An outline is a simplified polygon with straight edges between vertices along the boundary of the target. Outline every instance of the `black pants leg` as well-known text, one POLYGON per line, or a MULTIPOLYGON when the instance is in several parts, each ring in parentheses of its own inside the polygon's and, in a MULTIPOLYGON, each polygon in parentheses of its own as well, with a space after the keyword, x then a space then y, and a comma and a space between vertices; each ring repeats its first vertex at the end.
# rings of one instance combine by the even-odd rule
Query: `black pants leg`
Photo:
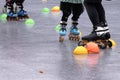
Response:
POLYGON ((83 13, 84 9, 82 4, 72 4, 72 15, 73 13, 72 20, 74 21, 78 21, 79 18, 82 13, 83 13))
POLYGON ((95 26, 101 23, 101 22, 105 23, 106 22, 105 17, 105 12, 103 7, 100 1, 100 3, 90 3, 84 2, 84 4, 86 8, 88 15, 93 25, 94 26, 95 26))
POLYGON ((61 21, 63 21, 67 22, 68 18, 72 13, 73 15, 71 19, 74 21, 78 21, 79 16, 83 13, 84 9, 82 4, 75 4, 71 3, 61 2, 60 7, 61 10, 63 14, 61 21))
POLYGON ((63 2, 60 3, 60 8, 62 12, 63 15, 62 16, 61 21, 67 22, 68 20, 69 15, 70 17, 71 11, 71 6, 72 8, 71 3, 63 2))
POLYGON ((100 22, 105 23, 106 23, 106 20, 105 11, 101 3, 97 4, 96 3, 96 8, 99 15, 99 22, 102 23, 100 22))

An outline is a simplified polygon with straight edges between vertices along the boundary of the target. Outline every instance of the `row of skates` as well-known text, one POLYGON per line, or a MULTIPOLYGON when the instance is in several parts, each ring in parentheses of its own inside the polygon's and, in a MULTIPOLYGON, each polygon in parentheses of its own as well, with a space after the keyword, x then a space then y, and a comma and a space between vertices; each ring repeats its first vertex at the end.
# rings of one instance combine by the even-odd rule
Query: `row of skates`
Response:
MULTIPOLYGON (((92 32, 91 33, 91 34, 84 36, 81 38, 80 32, 78 28, 77 29, 77 24, 73 24, 71 28, 70 27, 69 40, 78 41, 78 46, 86 46, 87 43, 92 41, 93 42, 97 43, 99 48, 103 49, 110 48, 113 46, 111 41, 110 40, 110 35, 109 30, 107 26, 100 26, 98 25, 95 30, 94 28, 92 32)), ((59 42, 63 42, 64 40, 64 38, 67 32, 66 28, 66 24, 61 24, 61 28, 59 32, 60 36, 59 38, 59 42)))
POLYGON ((2 10, 3 13, 7 14, 7 19, 6 17, 7 21, 17 21, 21 19, 28 19, 29 17, 27 11, 24 10, 23 7, 15 5, 11 6, 8 6, 5 4, 2 10))

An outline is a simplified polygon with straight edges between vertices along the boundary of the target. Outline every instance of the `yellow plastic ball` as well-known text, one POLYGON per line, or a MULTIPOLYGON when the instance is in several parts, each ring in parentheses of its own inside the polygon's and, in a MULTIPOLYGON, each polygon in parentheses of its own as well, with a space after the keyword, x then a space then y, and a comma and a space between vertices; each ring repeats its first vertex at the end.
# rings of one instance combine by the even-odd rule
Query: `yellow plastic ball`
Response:
POLYGON ((108 39, 112 42, 112 46, 116 46, 116 42, 114 40, 110 39, 108 39))
POLYGON ((60 7, 59 6, 55 6, 52 8, 52 12, 59 12, 60 11, 60 7))
POLYGON ((74 49, 73 53, 76 55, 78 55, 83 54, 81 55, 85 54, 88 54, 88 52, 86 48, 82 46, 78 46, 74 49))

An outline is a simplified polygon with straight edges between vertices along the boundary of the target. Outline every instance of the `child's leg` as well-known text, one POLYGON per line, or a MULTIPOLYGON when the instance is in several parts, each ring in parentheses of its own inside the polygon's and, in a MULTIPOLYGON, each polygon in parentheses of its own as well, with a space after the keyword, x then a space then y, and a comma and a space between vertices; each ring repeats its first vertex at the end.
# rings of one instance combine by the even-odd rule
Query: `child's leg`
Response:
POLYGON ((73 14, 72 21, 78 21, 78 20, 80 16, 83 12, 84 11, 83 4, 79 3, 81 4, 72 4, 72 12, 73 14))
POLYGON ((65 36, 67 32, 66 28, 69 15, 70 17, 71 11, 71 3, 63 2, 60 3, 60 8, 62 12, 63 16, 62 14, 61 23, 60 21, 61 28, 59 32, 60 36, 60 40, 58 41, 63 42, 64 40, 64 36, 65 36))
POLYGON ((63 15, 62 16, 61 21, 67 22, 69 15, 70 17, 71 11, 71 3, 63 2, 60 3, 60 8, 62 12, 63 15))
MULTIPOLYGON (((63 15, 62 16, 60 24, 61 24, 60 35, 62 33, 63 29, 66 29, 68 17, 70 16, 71 12, 71 3, 61 2, 60 4, 60 8, 62 12, 63 15), (62 30, 62 31, 61 32, 61 30, 62 30)), ((66 36, 66 33, 65 34, 66 36)))
POLYGON ((72 11, 73 15, 72 20, 72 26, 70 32, 71 33, 76 34, 74 35, 79 35, 80 32, 77 27, 78 23, 78 20, 81 14, 83 13, 84 9, 82 4, 72 4, 72 11))

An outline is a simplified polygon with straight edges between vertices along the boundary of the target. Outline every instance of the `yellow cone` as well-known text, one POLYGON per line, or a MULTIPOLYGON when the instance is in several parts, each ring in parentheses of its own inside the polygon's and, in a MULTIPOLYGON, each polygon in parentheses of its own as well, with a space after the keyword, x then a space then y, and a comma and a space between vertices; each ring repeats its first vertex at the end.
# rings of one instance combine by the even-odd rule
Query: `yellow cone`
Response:
POLYGON ((59 6, 55 6, 52 8, 52 12, 59 12, 60 10, 59 6))
POLYGON ((116 42, 114 40, 110 39, 108 39, 112 42, 112 46, 116 46, 116 42))
POLYGON ((82 46, 78 46, 74 49, 73 53, 76 55, 84 54, 88 54, 88 52, 86 48, 82 46))

